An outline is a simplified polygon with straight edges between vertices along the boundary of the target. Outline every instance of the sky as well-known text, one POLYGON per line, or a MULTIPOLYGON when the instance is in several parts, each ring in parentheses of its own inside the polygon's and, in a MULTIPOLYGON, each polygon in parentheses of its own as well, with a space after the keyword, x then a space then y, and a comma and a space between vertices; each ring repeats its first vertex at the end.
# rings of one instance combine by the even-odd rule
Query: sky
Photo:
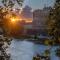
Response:
POLYGON ((35 9, 41 9, 45 6, 53 6, 55 1, 56 0, 25 0, 24 4, 23 5, 23 6, 27 5, 31 7, 32 7, 33 11, 35 9))
MULTIPOLYGON (((26 5, 30 6, 33 10, 37 9, 41 9, 45 6, 53 6, 53 5, 55 1, 56 0, 24 0, 23 7, 26 5)), ((0 1, 0 6, 1 4, 1 0, 0 1)), ((14 6, 17 7, 19 6, 14 6)))

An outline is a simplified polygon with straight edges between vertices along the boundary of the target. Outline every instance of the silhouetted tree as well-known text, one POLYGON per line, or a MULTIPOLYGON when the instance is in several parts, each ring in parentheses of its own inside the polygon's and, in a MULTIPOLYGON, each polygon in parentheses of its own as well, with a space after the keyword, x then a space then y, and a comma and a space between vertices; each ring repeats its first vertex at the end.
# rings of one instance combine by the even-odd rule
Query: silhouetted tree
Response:
MULTIPOLYGON (((8 27, 9 22, 7 21, 9 21, 6 17, 7 14, 11 14, 10 13, 13 9, 13 8, 16 3, 21 7, 22 6, 22 2, 25 0, 3 0, 1 1, 3 5, 4 6, 0 6, 0 28, 2 28, 4 32, 4 28, 5 30, 7 25, 8 27)), ((14 16, 13 13, 12 15, 14 16)))
POLYGON ((59 44, 60 32, 60 17, 59 19, 60 15, 60 0, 56 0, 54 7, 50 10, 50 13, 48 19, 48 29, 49 27, 48 32, 51 37, 52 35, 52 39, 55 40, 56 43, 59 44))
MULTIPOLYGON (((0 29, 2 29, 4 31, 3 33, 3 35, 1 35, 1 37, 0 37, 0 52, 1 54, 0 54, 0 60, 10 60, 10 56, 6 53, 6 50, 9 44, 10 45, 11 39, 9 40, 9 38, 6 37, 4 38, 4 37, 2 38, 3 35, 4 35, 4 32, 6 33, 8 33, 4 30, 7 28, 6 26, 8 26, 8 23, 7 23, 8 19, 6 19, 6 15, 9 14, 9 12, 11 12, 11 11, 14 5, 17 3, 18 3, 18 5, 22 6, 22 2, 23 2, 23 0, 2 0, 1 2, 2 2, 3 6, 0 6, 0 29), (4 46, 6 42, 7 43, 7 46, 6 47, 4 46), (5 25, 7 25, 5 26, 5 25)), ((1 32, 1 31, 0 31, 1 32)))

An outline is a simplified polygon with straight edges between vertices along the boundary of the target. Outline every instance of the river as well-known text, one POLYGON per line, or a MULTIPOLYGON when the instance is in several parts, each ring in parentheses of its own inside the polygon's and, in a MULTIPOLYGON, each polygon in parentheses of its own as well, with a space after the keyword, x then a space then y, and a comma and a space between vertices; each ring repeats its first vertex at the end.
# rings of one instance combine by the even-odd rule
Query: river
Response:
MULTIPOLYGON (((13 40, 11 43, 10 47, 10 51, 12 60, 32 60, 33 56, 37 54, 37 53, 42 54, 43 54, 44 50, 48 49, 49 47, 50 46, 46 46, 32 43, 32 42, 25 41, 21 41, 13 40)), ((51 55, 50 53, 51 57, 51 60, 58 60, 58 57, 55 56, 55 52, 54 51, 57 47, 58 46, 54 47, 51 49, 51 55)))

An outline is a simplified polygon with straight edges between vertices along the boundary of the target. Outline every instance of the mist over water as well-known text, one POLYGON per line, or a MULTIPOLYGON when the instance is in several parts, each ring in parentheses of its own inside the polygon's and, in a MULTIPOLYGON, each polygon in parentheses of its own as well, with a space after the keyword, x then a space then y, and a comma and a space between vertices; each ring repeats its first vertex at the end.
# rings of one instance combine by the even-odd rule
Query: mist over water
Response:
POLYGON ((32 60, 34 53, 34 44, 32 42, 24 41, 12 41, 11 48, 11 56, 12 60, 32 60))

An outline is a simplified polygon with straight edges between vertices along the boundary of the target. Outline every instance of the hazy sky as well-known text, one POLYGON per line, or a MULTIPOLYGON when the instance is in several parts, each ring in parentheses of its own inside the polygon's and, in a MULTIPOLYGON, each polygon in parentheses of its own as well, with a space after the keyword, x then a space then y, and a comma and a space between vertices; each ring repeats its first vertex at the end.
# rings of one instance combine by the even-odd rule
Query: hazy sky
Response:
MULTIPOLYGON (((34 9, 39 9, 40 7, 40 9, 44 7, 44 5, 49 6, 53 6, 55 0, 24 0, 23 6, 28 5, 30 6, 34 9)), ((1 0, 0 1, 0 6, 1 4, 1 0)), ((14 6, 17 7, 19 6, 14 6)))
POLYGON ((27 5, 31 6, 34 10, 35 9, 41 8, 40 9, 44 7, 44 5, 49 6, 53 6, 55 0, 25 0, 24 5, 24 6, 27 5))

